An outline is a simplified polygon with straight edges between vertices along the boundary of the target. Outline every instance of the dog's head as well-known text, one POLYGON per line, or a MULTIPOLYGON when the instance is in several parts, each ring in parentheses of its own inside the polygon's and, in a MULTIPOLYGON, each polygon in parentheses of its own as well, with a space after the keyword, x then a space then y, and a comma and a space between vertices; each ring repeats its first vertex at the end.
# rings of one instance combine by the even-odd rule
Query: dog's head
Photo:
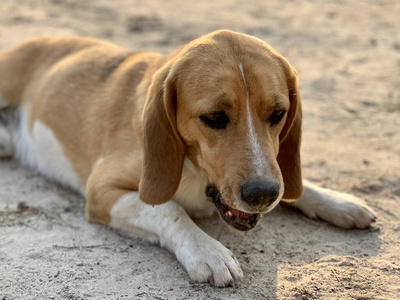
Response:
POLYGON ((296 72, 286 60, 265 43, 253 37, 227 31, 218 31, 192 42, 175 53, 163 67, 154 74, 143 113, 144 153, 144 168, 139 190, 141 199, 148 204, 161 204, 171 199, 179 186, 184 158, 188 158, 207 176, 209 183, 206 193, 218 208, 224 220, 237 229, 248 230, 256 225, 261 215, 271 210, 282 198, 295 199, 302 195, 302 186, 300 160, 301 121, 302 117, 296 72))

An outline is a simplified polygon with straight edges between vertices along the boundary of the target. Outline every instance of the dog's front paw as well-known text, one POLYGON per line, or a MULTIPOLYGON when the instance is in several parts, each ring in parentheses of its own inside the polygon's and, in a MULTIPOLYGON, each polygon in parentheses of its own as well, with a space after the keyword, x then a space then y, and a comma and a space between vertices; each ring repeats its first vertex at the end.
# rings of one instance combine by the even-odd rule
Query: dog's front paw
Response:
POLYGON ((313 187, 310 191, 305 191, 305 195, 294 205, 298 208, 306 215, 311 218, 318 218, 326 221, 338 227, 348 229, 355 228, 364 229, 371 225, 376 219, 375 212, 361 199, 352 195, 338 192, 318 187, 313 187))
POLYGON ((188 240, 184 241, 176 252, 177 258, 186 269, 191 279, 197 282, 208 282, 213 285, 220 287, 233 286, 242 281, 243 277, 243 272, 237 260, 229 250, 220 243, 204 233, 200 235, 194 236, 188 240))

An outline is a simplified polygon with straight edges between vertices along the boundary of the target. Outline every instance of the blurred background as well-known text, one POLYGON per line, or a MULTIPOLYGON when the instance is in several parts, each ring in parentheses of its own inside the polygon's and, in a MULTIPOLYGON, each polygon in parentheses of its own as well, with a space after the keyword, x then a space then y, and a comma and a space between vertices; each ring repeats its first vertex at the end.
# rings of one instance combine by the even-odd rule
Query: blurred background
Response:
MULTIPOLYGON (((229 299, 273 299, 400 299, 400 247, 398 243, 400 235, 400 88, 400 0, 286 0, 251 1, 227 0, 200 1, 166 0, 95 0, 0 0, 0 51, 6 50, 29 38, 46 35, 72 35, 89 36, 107 40, 134 51, 152 51, 168 53, 197 37, 218 29, 228 29, 256 36, 268 43, 289 60, 299 73, 304 115, 302 156, 304 177, 320 185, 358 195, 377 211, 379 232, 357 231, 345 232, 280 208, 264 218, 263 223, 243 239, 231 234, 222 234, 215 220, 204 227, 234 252, 242 265, 247 276, 241 288, 217 291, 205 285, 188 285, 188 278, 173 258, 165 259, 166 251, 136 241, 132 242, 83 221, 83 203, 65 215, 77 224, 84 240, 91 234, 93 244, 109 239, 115 242, 113 258, 106 249, 94 255, 84 252, 59 255, 49 247, 55 240, 46 240, 41 232, 36 236, 44 241, 35 258, 47 256, 60 263, 59 268, 66 268, 71 261, 74 266, 83 258, 94 262, 102 254, 102 265, 96 267, 96 277, 91 277, 75 266, 59 274, 64 281, 73 280, 77 271, 81 277, 66 290, 49 283, 43 287, 47 275, 41 275, 31 285, 31 290, 45 296, 58 295, 71 299, 94 297, 104 298, 108 290, 151 299, 189 299, 194 295, 199 298, 229 299), (162 287, 150 285, 155 276, 166 284, 162 287), (140 267, 126 263, 130 259, 144 262, 140 267), (153 270, 164 264, 165 268, 155 274, 153 270), (83 286, 89 293, 85 296, 83 286)), ((54 212, 62 211, 65 200, 50 198, 75 198, 67 193, 52 189, 49 184, 13 163, 0 162, 0 201, 13 204, 10 192, 40 207, 45 194, 54 212), (20 183, 21 174, 26 180, 20 183)), ((28 246, 22 243, 19 247, 10 246, 0 254, 8 262, 6 295, 28 295, 21 292, 31 280, 26 276, 22 285, 15 285, 13 281, 39 266, 32 264, 28 254, 21 252, 23 266, 9 257, 12 252, 28 246)), ((29 232, 12 227, 8 232, 8 240, 21 241, 21 236, 28 239, 29 232)), ((53 239, 63 236, 70 229, 61 226, 58 232, 51 231, 53 239)), ((43 274, 53 265, 51 259, 43 262, 43 274)))

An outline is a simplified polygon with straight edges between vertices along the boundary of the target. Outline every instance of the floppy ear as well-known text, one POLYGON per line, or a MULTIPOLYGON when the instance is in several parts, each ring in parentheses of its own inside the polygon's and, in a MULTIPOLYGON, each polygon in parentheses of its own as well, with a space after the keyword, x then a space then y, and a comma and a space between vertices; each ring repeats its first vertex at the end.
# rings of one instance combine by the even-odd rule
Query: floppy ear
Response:
POLYGON ((280 145, 277 160, 280 167, 283 178, 285 191, 284 192, 283 199, 297 199, 301 197, 303 192, 303 188, 301 170, 300 150, 301 138, 301 129, 302 117, 301 100, 297 80, 298 82, 296 70, 292 69, 292 74, 288 80, 290 107, 288 113, 286 122, 280 134, 280 145))
POLYGON ((170 200, 175 193, 179 185, 183 166, 184 156, 184 144, 177 129, 176 122, 176 92, 175 79, 170 72, 171 66, 166 66, 154 74, 152 82, 149 88, 142 118, 143 120, 143 132, 144 152, 143 171, 139 187, 139 192, 140 198, 143 202, 154 205, 165 203, 170 200))

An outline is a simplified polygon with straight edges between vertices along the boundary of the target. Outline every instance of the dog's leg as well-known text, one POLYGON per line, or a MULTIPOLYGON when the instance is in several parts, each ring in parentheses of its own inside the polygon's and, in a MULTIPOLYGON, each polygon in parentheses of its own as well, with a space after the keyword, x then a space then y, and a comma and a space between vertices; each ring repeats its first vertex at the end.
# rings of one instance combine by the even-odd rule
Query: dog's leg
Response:
POLYGON ((347 229, 356 228, 363 229, 368 227, 376 218, 372 209, 367 206, 365 202, 361 199, 349 194, 341 193, 332 190, 319 187, 307 181, 303 181, 304 185, 304 193, 301 198, 293 202, 288 202, 288 204, 301 210, 307 217, 315 219, 318 218, 323 220, 338 227, 347 229))
POLYGON ((12 138, 10 133, 7 129, 0 125, 0 158, 7 158, 12 156, 13 154, 13 147, 12 138))
POLYGON ((227 248, 204 232, 192 221, 183 208, 173 201, 154 207, 140 201, 138 192, 128 190, 128 180, 134 176, 127 177, 122 167, 117 173, 115 168, 118 164, 104 161, 94 171, 88 180, 86 192, 87 196, 86 215, 89 221, 100 223, 131 233, 145 233, 144 237, 152 241, 157 240, 165 247, 175 254, 177 258, 187 271, 191 279, 198 282, 209 282, 217 286, 224 286, 233 285, 242 279, 243 273, 237 260, 227 248))
POLYGON ((137 192, 129 192, 116 202, 111 211, 111 226, 128 232, 133 231, 137 228, 156 234, 159 239, 161 246, 165 247, 175 254, 177 258, 187 271, 192 280, 200 282, 209 282, 218 286, 222 286, 233 285, 242 279, 243 274, 238 262, 230 251, 217 241, 209 236, 198 227, 178 204, 172 201, 156 207, 141 203, 137 192))
MULTIPOLYGON (((3 120, 3 114, 5 114, 0 109, 0 158, 7 158, 12 156, 14 151, 14 149, 11 132, 7 126, 7 124, 5 118, 3 120)), ((0 97, 0 106, 1 104, 1 95, 0 97)))

